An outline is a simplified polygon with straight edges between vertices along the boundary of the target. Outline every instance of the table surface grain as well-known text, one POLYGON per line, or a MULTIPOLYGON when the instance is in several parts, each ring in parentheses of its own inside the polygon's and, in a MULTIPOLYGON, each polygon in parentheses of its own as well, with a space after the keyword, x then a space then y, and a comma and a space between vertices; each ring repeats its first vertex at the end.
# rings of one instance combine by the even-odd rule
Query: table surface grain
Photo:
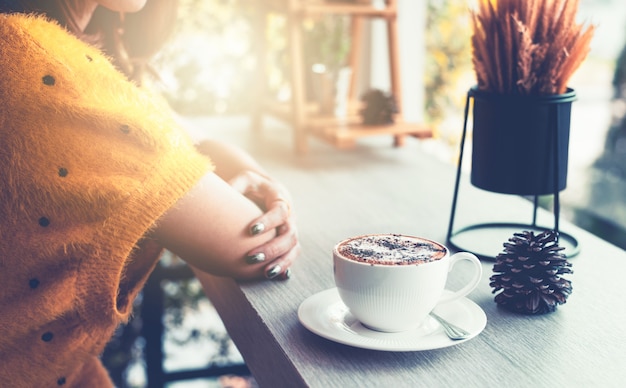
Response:
MULTIPOLYGON (((361 349, 336 343, 309 332, 298 320, 297 311, 300 304, 311 295, 333 287, 331 249, 342 238, 367 233, 406 233, 445 242, 457 167, 441 161, 411 144, 399 149, 362 148, 344 152, 320 148, 307 156, 295 157, 274 150, 269 146, 254 155, 292 191, 303 252, 293 267, 293 276, 289 281, 241 283, 208 275, 199 276, 206 293, 216 307, 228 331, 261 387, 476 387, 583 386, 616 387, 626 383, 626 311, 624 281, 626 274, 626 252, 562 220, 560 229, 576 236, 581 246, 580 254, 570 259, 574 273, 565 277, 572 281, 573 291, 566 304, 560 305, 556 312, 543 315, 522 315, 508 312, 497 306, 489 284, 493 262, 483 261, 483 277, 478 287, 468 297, 486 311, 487 325, 483 332, 472 340, 447 348, 415 352, 387 352, 361 349)), ((472 187, 467 176, 462 176, 455 225, 462 226, 470 223, 519 220, 530 223, 533 204, 519 197, 489 193, 472 187)), ((550 222, 552 214, 542 212, 539 220, 550 222)), ((449 281, 452 288, 458 281, 453 274, 449 281)))

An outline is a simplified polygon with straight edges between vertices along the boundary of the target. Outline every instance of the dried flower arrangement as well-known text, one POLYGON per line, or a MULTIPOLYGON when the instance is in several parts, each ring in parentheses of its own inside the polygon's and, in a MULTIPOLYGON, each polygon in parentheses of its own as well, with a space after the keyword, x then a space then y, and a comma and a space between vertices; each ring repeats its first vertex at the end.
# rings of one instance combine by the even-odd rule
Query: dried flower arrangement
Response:
POLYGON ((571 76, 587 56, 595 27, 581 24, 576 22, 579 0, 478 0, 479 4, 476 10, 472 11, 473 27, 472 46, 474 67, 477 77, 478 89, 505 94, 538 95, 561 94, 567 91, 567 83, 571 76))

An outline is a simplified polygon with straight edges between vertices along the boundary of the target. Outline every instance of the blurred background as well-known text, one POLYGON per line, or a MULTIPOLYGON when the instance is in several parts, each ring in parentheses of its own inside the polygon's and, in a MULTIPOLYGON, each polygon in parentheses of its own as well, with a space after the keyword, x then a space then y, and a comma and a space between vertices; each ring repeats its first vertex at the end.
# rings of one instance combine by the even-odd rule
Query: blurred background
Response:
MULTIPOLYGON (((580 20, 597 26, 590 54, 570 83, 579 96, 572 109, 568 187, 561 195, 561 216, 626 250, 626 3, 622 0, 580 0, 580 20)), ((181 5, 176 29, 168 43, 151 64, 159 77, 155 85, 178 113, 194 122, 219 123, 221 132, 230 130, 224 123, 236 123, 233 131, 248 125, 251 114, 258 103, 249 88, 260 78, 254 46, 259 37, 252 22, 257 0, 180 0, 181 5)), ((400 50, 405 119, 427 123, 434 131, 433 139, 419 140, 420 148, 452 164, 457 163, 466 94, 475 81, 471 60, 469 7, 474 4, 472 0, 400 0, 399 7, 400 50)), ((210 378, 183 380, 164 384, 169 387, 254 387, 256 382, 246 372, 243 361, 197 282, 187 279, 163 279, 157 284, 163 297, 163 310, 160 314, 163 327, 163 367, 166 372, 197 368, 239 365, 242 369, 225 369, 210 378)), ((313 74, 315 68, 338 69, 346 65, 350 42, 349 20, 342 16, 323 16, 304 22, 304 62, 307 73, 313 74)), ((126 328, 120 329, 103 357, 120 387, 147 387, 145 327, 140 313, 126 328)), ((271 15, 265 34, 269 48, 267 82, 272 98, 283 101, 289 99, 286 21, 282 15, 271 15)), ((373 22, 367 29, 370 46, 367 59, 369 80, 362 83, 363 90, 370 87, 389 89, 389 81, 377 50, 383 30, 373 22)), ((166 257, 163 264, 176 266, 177 258, 166 257)), ((213 128, 206 126, 193 129, 210 134, 213 128)), ((541 201, 548 209, 552 201, 548 196, 541 201)), ((138 298, 136 307, 139 312, 145 298, 138 298)))

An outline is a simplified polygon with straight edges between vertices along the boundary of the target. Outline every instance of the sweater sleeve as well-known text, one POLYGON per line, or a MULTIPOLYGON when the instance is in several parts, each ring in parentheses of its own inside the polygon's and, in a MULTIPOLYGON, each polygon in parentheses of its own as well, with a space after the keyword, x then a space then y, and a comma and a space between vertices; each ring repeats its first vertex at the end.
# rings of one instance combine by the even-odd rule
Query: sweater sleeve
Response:
POLYGON ((128 318, 131 300, 147 276, 152 264, 135 262, 145 248, 141 242, 156 221, 204 175, 212 169, 210 161, 195 151, 192 143, 177 125, 169 108, 145 91, 125 79, 98 50, 81 42, 56 24, 39 17, 14 14, 0 16, 0 282, 0 381, 11 371, 29 371, 33 386, 48 386, 44 379, 65 379, 80 368, 74 365, 85 355, 98 355, 117 323, 128 318), (128 279, 139 279, 129 289, 128 279))

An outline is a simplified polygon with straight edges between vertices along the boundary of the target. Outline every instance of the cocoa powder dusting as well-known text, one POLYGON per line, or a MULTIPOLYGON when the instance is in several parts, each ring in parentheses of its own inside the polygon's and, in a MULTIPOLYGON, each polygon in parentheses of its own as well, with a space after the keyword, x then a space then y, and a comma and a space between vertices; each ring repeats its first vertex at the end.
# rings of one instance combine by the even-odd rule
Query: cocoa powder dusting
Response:
POLYGON ((400 265, 406 265, 426 263, 441 259, 445 256, 446 251, 444 247, 434 242, 424 239, 413 237, 394 234, 389 234, 385 235, 373 235, 361 236, 345 241, 337 247, 338 252, 345 257, 357 261, 373 264, 400 265))

